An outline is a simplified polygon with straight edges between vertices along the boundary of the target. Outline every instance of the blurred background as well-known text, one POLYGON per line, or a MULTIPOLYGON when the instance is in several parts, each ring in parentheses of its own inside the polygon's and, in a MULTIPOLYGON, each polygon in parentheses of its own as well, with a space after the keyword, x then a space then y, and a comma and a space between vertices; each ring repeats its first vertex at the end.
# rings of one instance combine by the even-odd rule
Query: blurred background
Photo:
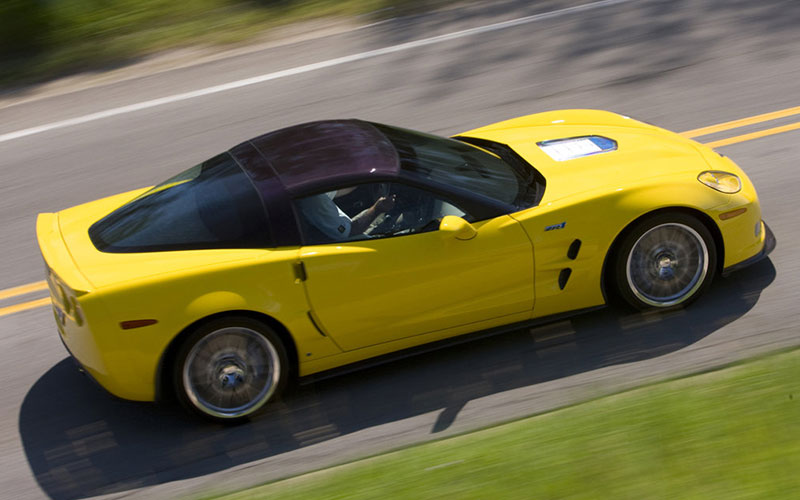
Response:
MULTIPOLYGON (((4 405, 0 405, 0 495, 15 499, 108 497, 165 498, 241 488, 349 460, 548 411, 646 384, 716 368, 800 344, 800 259, 797 255, 800 130, 800 3, 795 0, 340 0, 1 0, 0 5, 0 307, 0 363, 4 368, 4 405), (736 138, 719 150, 741 165, 758 188, 764 216, 779 241, 769 261, 713 285, 710 295, 684 312, 656 316, 604 310, 541 329, 517 332, 307 386, 246 426, 222 428, 196 422, 169 408, 113 400, 75 372, 57 336, 44 291, 26 288, 43 280, 43 268, 34 233, 36 215, 156 183, 256 135, 285 126, 318 119, 355 117, 447 135, 520 115, 561 108, 605 108, 680 132, 745 118, 753 119, 698 138, 702 142, 736 138)), ((702 481, 674 482, 676 497, 693 484, 698 497, 716 497, 712 478, 759 477, 788 489, 755 489, 752 497, 791 497, 791 477, 757 453, 755 464, 734 458, 728 476, 715 469, 702 481)), ((604 461, 580 450, 607 451, 626 439, 630 428, 602 429, 593 449, 574 444, 565 457, 567 493, 572 475, 587 471, 586 484, 603 484, 604 461)), ((762 442, 796 443, 797 406, 774 408, 754 401, 749 407, 776 411, 740 449, 750 452, 762 442)), ((680 463, 674 477, 687 477, 709 461, 679 461, 668 446, 650 457, 652 477, 636 470, 614 484, 645 478, 641 495, 621 489, 604 497, 658 497, 648 483, 667 464, 680 463)), ((686 424, 672 434, 642 433, 664 445, 672 435, 705 449, 705 429, 686 424)), ((798 364, 793 360, 768 400, 788 406, 798 364)), ((735 386, 748 393, 765 388, 767 368, 735 386)), ((739 397, 724 393, 720 407, 743 423, 752 417, 740 406, 724 406, 739 397)), ((780 451, 784 463, 799 466, 794 448, 780 451)), ((662 414, 659 408, 635 403, 642 413, 662 414)), ((711 457, 736 456, 733 447, 711 457)))
POLYGON ((5 67, 0 77, 0 85, 33 82, 75 72, 102 69, 127 63, 157 51, 194 44, 229 44, 247 42, 264 35, 265 30, 298 21, 324 18, 362 16, 371 19, 380 19, 443 6, 449 3, 443 0, 197 0, 177 2, 165 0, 5 0, 0 6, 0 59, 5 67))

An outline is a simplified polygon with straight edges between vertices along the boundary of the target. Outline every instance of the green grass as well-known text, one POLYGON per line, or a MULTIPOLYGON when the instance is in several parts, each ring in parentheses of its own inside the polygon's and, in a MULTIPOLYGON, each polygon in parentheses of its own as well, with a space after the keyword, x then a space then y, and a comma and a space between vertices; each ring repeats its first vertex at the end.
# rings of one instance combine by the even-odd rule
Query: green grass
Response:
POLYGON ((181 46, 238 44, 250 40, 276 26, 302 20, 326 17, 365 15, 372 19, 440 6, 449 2, 442 0, 3 0, 0 6, 0 86, 10 86, 39 81, 74 72, 103 69, 128 62, 152 53, 181 46))
POLYGON ((226 500, 257 499, 451 499, 690 499, 797 498, 800 493, 800 350, 775 355, 715 372, 654 385, 496 427, 410 448, 226 496, 226 500))

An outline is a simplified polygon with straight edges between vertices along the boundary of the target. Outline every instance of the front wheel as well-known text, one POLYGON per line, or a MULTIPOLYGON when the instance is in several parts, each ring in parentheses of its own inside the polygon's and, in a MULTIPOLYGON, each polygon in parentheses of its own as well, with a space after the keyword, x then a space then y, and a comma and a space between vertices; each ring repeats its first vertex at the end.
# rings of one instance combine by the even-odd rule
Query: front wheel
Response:
POLYGON ((664 309, 685 305, 698 297, 709 285, 715 273, 717 254, 713 238, 708 229, 694 217, 680 213, 658 214, 641 221, 624 237, 615 257, 615 279, 618 291, 622 298, 637 309, 664 309))
POLYGON ((173 373, 173 381, 179 401, 190 410, 208 419, 230 423, 245 419, 257 411, 268 401, 278 395, 285 383, 288 375, 288 358, 281 340, 269 327, 253 319, 242 317, 217 318, 191 333, 179 349, 173 373))

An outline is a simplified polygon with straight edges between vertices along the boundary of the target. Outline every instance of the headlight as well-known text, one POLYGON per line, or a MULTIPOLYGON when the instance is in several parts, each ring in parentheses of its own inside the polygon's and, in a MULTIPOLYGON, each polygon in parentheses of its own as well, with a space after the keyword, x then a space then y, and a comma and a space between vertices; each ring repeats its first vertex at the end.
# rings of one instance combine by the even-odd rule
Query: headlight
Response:
POLYGON ((697 177, 700 182, 718 191, 728 194, 733 194, 739 192, 742 186, 739 177, 731 173, 720 171, 704 171, 697 177))

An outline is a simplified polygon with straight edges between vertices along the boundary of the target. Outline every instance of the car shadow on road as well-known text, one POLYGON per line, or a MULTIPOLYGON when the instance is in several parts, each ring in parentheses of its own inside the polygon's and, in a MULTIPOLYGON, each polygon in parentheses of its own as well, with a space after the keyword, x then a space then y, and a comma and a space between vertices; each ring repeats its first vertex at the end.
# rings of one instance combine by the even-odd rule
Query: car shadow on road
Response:
POLYGON ((119 492, 195 477, 282 454, 345 435, 436 411, 440 413, 430 433, 442 432, 456 420, 461 409, 470 400, 551 381, 613 365, 653 359, 689 346, 742 316, 756 304, 762 291, 775 279, 775 269, 768 259, 723 280, 716 281, 707 295, 686 310, 661 314, 631 314, 612 307, 559 323, 497 335, 300 387, 249 423, 228 428, 195 420, 173 407, 115 400, 80 375, 69 358, 58 363, 37 380, 24 399, 19 416, 19 430, 29 466, 44 493, 59 500, 119 492))

